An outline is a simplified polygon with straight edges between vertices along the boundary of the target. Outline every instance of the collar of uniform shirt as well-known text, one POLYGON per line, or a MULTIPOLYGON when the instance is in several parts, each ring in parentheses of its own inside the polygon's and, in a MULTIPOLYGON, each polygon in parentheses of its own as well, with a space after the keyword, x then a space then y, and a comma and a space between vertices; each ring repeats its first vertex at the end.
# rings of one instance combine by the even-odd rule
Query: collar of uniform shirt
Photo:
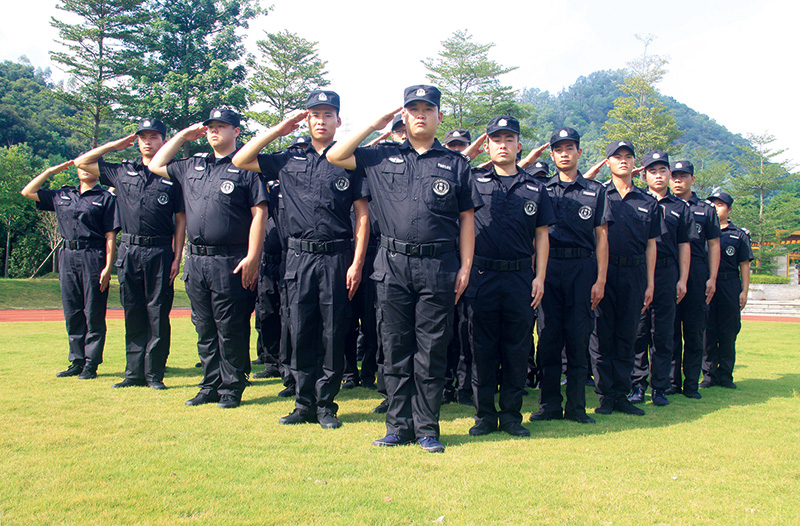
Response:
POLYGON ((561 181, 558 172, 554 175, 547 179, 546 186, 551 186, 555 184, 560 184, 564 183, 564 186, 569 186, 573 184, 577 184, 585 189, 588 188, 588 181, 585 179, 580 171, 578 171, 576 179, 572 182, 561 181))
MULTIPOLYGON (((431 147, 425 153, 429 151, 435 150, 444 151, 451 151, 446 148, 435 138, 433 143, 431 147)), ((399 145, 400 149, 415 150, 407 138, 402 144, 399 145)), ((457 151, 452 153, 458 153, 457 151)))

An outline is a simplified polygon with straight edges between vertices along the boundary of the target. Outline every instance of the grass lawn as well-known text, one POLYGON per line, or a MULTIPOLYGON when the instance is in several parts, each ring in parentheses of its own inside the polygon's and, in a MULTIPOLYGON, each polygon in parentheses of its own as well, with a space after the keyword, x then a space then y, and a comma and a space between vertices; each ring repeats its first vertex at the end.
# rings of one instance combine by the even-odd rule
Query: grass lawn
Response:
MULTIPOLYGON (((54 374, 67 365, 63 322, 0 324, 0 412, 0 525, 123 525, 356 524, 563 524, 590 525, 800 524, 800 359, 797 346, 800 324, 746 321, 740 337, 735 391, 713 388, 702 391, 702 401, 673 396, 671 405, 661 408, 646 404, 647 416, 603 415, 593 427, 562 421, 529 424, 533 437, 519 440, 500 433, 478 438, 468 437, 473 411, 457 404, 443 407, 441 423, 445 454, 427 454, 415 446, 387 449, 370 447, 371 440, 384 435, 383 417, 369 412, 378 402, 376 393, 360 388, 339 395, 342 429, 325 431, 315 425, 279 426, 276 421, 292 409, 293 402, 278 398, 279 380, 255 380, 239 409, 223 410, 213 405, 191 408, 183 404, 196 393, 199 378, 191 321, 182 318, 173 322, 174 341, 166 382, 170 389, 159 393, 145 388, 111 389, 124 373, 123 321, 110 321, 105 361, 96 380, 56 379, 54 374)), ((525 398, 525 417, 536 409, 537 391, 525 398)), ((588 403, 593 407, 598 399, 587 389, 588 403)))
MULTIPOLYGON (((57 274, 50 274, 45 277, 30 279, 0 279, 0 309, 62 309, 59 282, 57 274)), ((184 287, 184 282, 176 278, 173 307, 190 307, 190 303, 184 287)), ((118 278, 116 274, 111 276, 108 308, 121 308, 118 278)))

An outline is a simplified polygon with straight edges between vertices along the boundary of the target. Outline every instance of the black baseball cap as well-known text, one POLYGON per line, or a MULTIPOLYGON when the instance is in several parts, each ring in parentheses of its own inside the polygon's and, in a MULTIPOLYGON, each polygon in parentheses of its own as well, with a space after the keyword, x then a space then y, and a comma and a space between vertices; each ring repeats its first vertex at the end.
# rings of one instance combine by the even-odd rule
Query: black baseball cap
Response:
POLYGON ((145 118, 140 121, 138 127, 137 134, 143 131, 154 131, 159 132, 164 139, 166 136, 166 126, 161 120, 149 118, 145 118))
POLYGON ((635 156, 635 150, 633 144, 629 141, 616 141, 608 144, 606 148, 606 157, 609 158, 618 152, 617 151, 623 148, 628 148, 635 156))
POLYGON ((338 113, 340 109, 340 97, 336 92, 323 90, 314 90, 308 96, 306 104, 306 109, 321 105, 328 105, 334 107, 338 113))
POLYGON ((306 136, 296 136, 292 141, 290 147, 299 146, 303 146, 307 145, 311 143, 310 137, 306 136))
POLYGON ((660 163, 665 164, 669 169, 670 165, 669 157, 666 152, 658 150, 654 150, 644 155, 642 159, 642 166, 646 169, 652 165, 660 163))
POLYGON ((452 142, 462 142, 467 144, 471 144, 471 136, 468 130, 462 129, 455 129, 447 132, 444 136, 442 144, 446 145, 452 142))
POLYGON ((735 200, 728 193, 721 191, 717 191, 708 196, 708 200, 717 200, 722 202, 726 204, 730 208, 735 200))
POLYGON ((535 176, 541 174, 545 176, 549 176, 549 167, 547 163, 543 161, 537 161, 529 167, 531 168, 527 170, 530 175, 535 176))
POLYGON ((415 101, 422 101, 427 102, 439 108, 440 106, 441 93, 439 89, 434 86, 428 85, 414 85, 404 89, 404 107, 415 101))
POLYGON ((571 141, 575 142, 578 147, 580 147, 580 135, 575 129, 567 127, 556 129, 552 134, 549 142, 551 148, 560 142, 565 141, 571 141))
POLYGON ((235 127, 240 127, 240 115, 234 111, 224 108, 216 108, 211 111, 207 120, 202 123, 206 126, 213 121, 217 121, 229 124, 235 127))
POLYGON ((678 161, 671 164, 670 168, 672 172, 682 172, 694 176, 694 169, 693 164, 689 161, 684 160, 682 161, 678 161))
POLYGON ((488 136, 499 131, 505 130, 513 132, 519 136, 520 134, 520 124, 518 120, 511 116, 506 115, 495 117, 488 122, 486 132, 488 136))
POLYGON ((391 126, 391 130, 394 131, 398 128, 399 125, 404 125, 402 117, 402 113, 398 113, 398 114, 394 116, 391 126))

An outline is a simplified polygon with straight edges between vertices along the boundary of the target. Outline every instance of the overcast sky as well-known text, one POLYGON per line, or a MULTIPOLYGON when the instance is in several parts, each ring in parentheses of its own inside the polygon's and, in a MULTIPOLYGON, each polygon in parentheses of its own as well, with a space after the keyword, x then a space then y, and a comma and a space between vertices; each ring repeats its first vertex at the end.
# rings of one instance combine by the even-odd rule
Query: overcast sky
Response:
MULTIPOLYGON (((503 65, 520 67, 502 79, 514 88, 535 87, 555 93, 571 85, 579 77, 598 70, 622 68, 643 50, 634 34, 652 34, 656 37, 649 52, 669 57, 668 73, 659 87, 663 93, 710 117, 734 133, 771 133, 777 137, 776 147, 787 149, 787 158, 800 163, 800 145, 797 56, 800 51, 800 3, 787 0, 674 0, 666 2, 616 0, 612 2, 563 0, 559 2, 511 1, 410 2, 275 0, 273 12, 249 24, 248 49, 255 51, 254 43, 268 31, 289 30, 318 43, 319 55, 327 62, 331 87, 341 95, 345 133, 361 128, 381 114, 401 105, 403 87, 425 81, 425 70, 419 60, 437 55, 441 42, 458 29, 467 29, 478 43, 496 44, 489 56, 503 65)), ((48 51, 56 48, 50 16, 60 16, 55 0, 28 0, 6 5, 0 24, 0 60, 14 60, 25 54, 36 67, 52 67, 56 79, 61 75, 49 62, 48 51)))

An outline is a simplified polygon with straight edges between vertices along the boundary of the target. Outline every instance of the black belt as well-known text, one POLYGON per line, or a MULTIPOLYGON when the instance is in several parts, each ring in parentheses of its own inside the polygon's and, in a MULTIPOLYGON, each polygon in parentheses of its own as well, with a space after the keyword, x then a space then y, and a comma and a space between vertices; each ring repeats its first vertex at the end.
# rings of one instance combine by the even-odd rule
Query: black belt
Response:
POLYGON ((717 276, 717 281, 724 281, 736 279, 739 279, 739 272, 719 272, 717 276))
POLYGON ((474 266, 480 269, 505 272, 503 271, 517 271, 532 268, 532 261, 531 257, 515 260, 499 260, 491 259, 479 256, 474 256, 474 266))
POLYGON ((549 255, 551 258, 568 259, 591 257, 593 253, 592 251, 582 248, 555 248, 551 247, 549 255))
POLYGON ((322 253, 337 252, 350 249, 352 245, 352 241, 348 239, 344 239, 328 241, 315 241, 293 238, 288 238, 288 248, 293 250, 317 254, 322 253))
POLYGON ((670 257, 665 257, 667 258, 658 258, 656 261, 656 268, 657 268, 674 265, 675 263, 674 259, 670 257))
POLYGON ((381 246, 391 251, 411 256, 437 256, 455 250, 456 245, 455 241, 449 241, 434 243, 417 244, 400 241, 396 239, 381 235, 381 246))
POLYGON ((157 246, 172 245, 173 236, 142 236, 126 233, 121 234, 121 241, 124 243, 143 246, 157 246))
POLYGON ((646 259, 644 254, 638 254, 640 255, 622 256, 609 256, 609 263, 616 266, 625 267, 633 267, 638 266, 644 263, 646 259))
POLYGON ((247 251, 248 247, 248 244, 236 245, 214 245, 210 246, 202 245, 189 244, 189 250, 191 254, 196 255, 208 256, 221 255, 233 255, 242 253, 247 251))
POLYGON ((64 246, 69 249, 74 250, 90 248, 105 248, 105 241, 95 240, 64 240, 64 246))

